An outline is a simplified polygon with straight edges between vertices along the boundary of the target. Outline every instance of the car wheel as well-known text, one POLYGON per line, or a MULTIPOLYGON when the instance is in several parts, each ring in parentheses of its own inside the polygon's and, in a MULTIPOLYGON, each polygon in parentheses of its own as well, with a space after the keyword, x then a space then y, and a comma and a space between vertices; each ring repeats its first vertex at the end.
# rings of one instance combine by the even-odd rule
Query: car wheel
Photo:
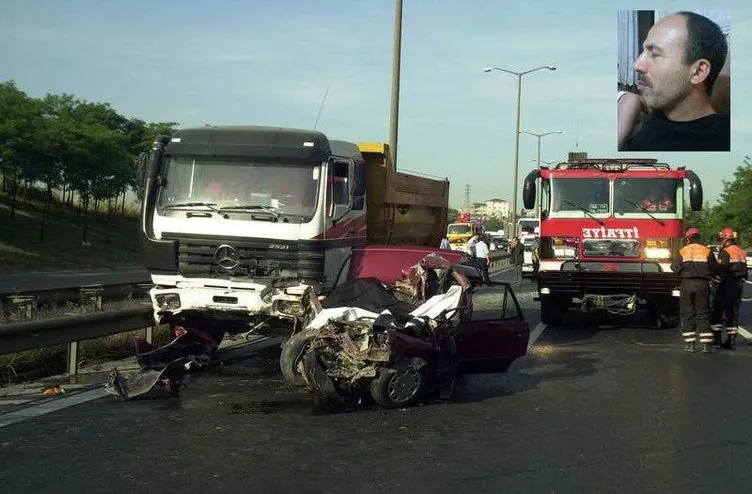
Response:
POLYGON ((408 366, 398 369, 394 369, 384 368, 380 370, 376 379, 372 382, 370 391, 372 399, 379 405, 385 408, 400 408, 410 406, 418 397, 423 384, 423 377, 420 370, 414 366, 408 366))
POLYGON ((302 373, 301 363, 301 359, 314 337, 314 333, 309 331, 302 331, 294 335, 282 345, 280 360, 280 366, 283 376, 288 383, 300 387, 305 387, 307 383, 302 373))

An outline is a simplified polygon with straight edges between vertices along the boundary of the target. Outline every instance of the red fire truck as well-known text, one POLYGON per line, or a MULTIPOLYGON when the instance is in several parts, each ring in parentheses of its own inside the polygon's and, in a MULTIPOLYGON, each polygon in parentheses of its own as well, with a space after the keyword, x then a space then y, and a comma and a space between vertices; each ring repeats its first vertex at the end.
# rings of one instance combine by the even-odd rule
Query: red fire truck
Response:
POLYGON ((573 159, 532 172, 524 179, 523 200, 526 209, 533 209, 536 197, 536 182, 540 179, 540 262, 538 288, 542 323, 557 324, 569 308, 578 305, 584 312, 601 311, 625 315, 633 314, 641 305, 649 309, 659 326, 675 326, 678 321, 678 277, 670 270, 670 263, 682 245, 685 179, 688 184, 689 207, 694 211, 702 209, 702 183, 695 173, 682 167, 674 169, 654 159, 609 158, 605 159, 573 159))

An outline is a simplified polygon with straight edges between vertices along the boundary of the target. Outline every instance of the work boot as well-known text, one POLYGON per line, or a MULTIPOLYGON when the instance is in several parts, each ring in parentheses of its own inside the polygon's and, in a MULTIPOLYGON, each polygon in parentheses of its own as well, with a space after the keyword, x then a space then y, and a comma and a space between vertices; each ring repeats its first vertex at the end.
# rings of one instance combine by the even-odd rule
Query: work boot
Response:
POLYGON ((725 349, 729 349, 731 350, 735 349, 735 344, 736 340, 737 332, 735 328, 726 328, 727 334, 726 340, 720 346, 725 349))
POLYGON ((713 353, 714 345, 713 347, 714 337, 713 332, 704 332, 700 334, 700 342, 702 345, 702 353, 713 353))
POLYGON ((723 340, 723 327, 720 325, 713 325, 711 328, 713 336, 713 345, 720 346, 722 346, 723 340))
POLYGON ((684 350, 688 352, 694 352, 696 348, 696 342, 697 336, 696 332, 685 331, 682 334, 685 344, 684 350))

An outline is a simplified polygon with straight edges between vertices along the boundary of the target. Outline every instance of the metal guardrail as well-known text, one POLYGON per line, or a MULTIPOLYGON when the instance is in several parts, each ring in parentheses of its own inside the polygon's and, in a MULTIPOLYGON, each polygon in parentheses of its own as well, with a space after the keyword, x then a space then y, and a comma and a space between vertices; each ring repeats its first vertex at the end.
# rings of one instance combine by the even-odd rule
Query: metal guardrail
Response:
POLYGON ((507 267, 511 266, 511 255, 507 252, 491 251, 489 254, 489 271, 493 271, 507 267))
POLYGON ((78 341, 112 335, 133 330, 146 329, 146 339, 151 342, 151 332, 154 325, 152 305, 145 305, 119 310, 113 310, 48 319, 34 320, 0 325, 0 355, 38 348, 63 344, 68 344, 67 370, 68 374, 76 374, 78 369, 78 341))

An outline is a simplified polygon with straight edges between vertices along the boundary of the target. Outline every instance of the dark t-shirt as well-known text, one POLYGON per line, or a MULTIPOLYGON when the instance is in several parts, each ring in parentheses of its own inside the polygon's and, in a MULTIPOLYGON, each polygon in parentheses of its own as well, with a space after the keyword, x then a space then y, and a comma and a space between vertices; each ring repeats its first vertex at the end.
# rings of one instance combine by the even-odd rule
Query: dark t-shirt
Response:
POLYGON ((646 119, 638 133, 630 140, 626 147, 626 151, 730 151, 730 119, 729 115, 714 114, 694 120, 685 122, 678 122, 669 120, 660 112, 653 112, 646 119))

